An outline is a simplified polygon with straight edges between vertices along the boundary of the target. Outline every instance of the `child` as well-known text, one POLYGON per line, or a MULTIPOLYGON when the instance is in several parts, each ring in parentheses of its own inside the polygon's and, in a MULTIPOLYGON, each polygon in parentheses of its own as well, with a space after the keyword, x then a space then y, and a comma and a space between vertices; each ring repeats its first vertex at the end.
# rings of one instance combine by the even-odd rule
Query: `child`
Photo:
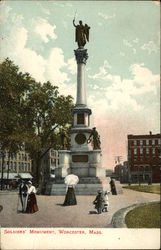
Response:
POLYGON ((105 191, 104 196, 104 206, 102 210, 102 212, 108 212, 109 210, 109 202, 108 195, 110 192, 109 191, 105 191))

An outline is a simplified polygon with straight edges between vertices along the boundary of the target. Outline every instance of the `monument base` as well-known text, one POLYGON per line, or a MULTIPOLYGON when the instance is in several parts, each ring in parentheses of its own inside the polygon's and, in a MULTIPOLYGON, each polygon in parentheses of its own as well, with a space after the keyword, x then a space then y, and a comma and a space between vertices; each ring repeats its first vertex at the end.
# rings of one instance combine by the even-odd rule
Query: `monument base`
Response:
MULTIPOLYGON (((96 177, 94 178, 86 177, 84 178, 80 178, 79 183, 74 187, 76 196, 77 195, 97 195, 97 191, 99 190, 106 191, 110 191, 110 185, 109 187, 110 178, 107 177, 107 178, 100 179, 96 177)), ((55 195, 59 196, 63 195, 65 196, 67 189, 66 191, 66 186, 64 182, 64 179, 59 179, 55 180, 52 180, 47 184, 46 189, 46 195, 55 195)))

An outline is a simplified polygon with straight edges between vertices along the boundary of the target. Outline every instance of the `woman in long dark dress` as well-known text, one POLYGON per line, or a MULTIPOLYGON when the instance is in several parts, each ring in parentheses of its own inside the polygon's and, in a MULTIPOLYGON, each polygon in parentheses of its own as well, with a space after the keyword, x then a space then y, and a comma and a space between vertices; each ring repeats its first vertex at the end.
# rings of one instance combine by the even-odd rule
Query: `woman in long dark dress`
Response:
POLYGON ((34 186, 32 186, 32 182, 30 181, 27 183, 29 187, 28 192, 28 197, 27 204, 26 213, 34 213, 38 211, 38 209, 36 197, 36 190, 34 186))
POLYGON ((77 205, 77 202, 73 186, 68 186, 67 192, 65 198, 65 202, 64 200, 63 206, 77 205))
POLYGON ((111 188, 111 191, 112 195, 117 195, 117 193, 115 183, 113 179, 111 178, 110 184, 111 188))

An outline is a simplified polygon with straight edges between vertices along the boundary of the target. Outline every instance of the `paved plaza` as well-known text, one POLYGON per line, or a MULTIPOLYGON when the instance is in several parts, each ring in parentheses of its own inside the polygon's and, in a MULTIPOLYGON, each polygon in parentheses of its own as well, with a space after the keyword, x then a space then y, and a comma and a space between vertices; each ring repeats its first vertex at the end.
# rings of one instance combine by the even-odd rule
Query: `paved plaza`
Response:
POLYGON ((14 191, 0 191, 0 203, 3 207, 3 209, 0 213, 0 223, 1 227, 80 227, 91 228, 89 227, 98 228, 108 228, 112 227, 111 222, 113 216, 119 209, 127 207, 133 204, 147 202, 156 201, 160 201, 160 195, 133 191, 134 190, 123 189, 123 194, 117 195, 109 195, 110 208, 108 213, 97 214, 94 208, 92 203, 96 196, 77 196, 77 205, 64 207, 62 205, 64 201, 64 196, 42 196, 37 195, 37 199, 39 210, 36 214, 24 214, 19 211, 21 207, 20 204, 17 207, 18 201, 18 193, 14 191))

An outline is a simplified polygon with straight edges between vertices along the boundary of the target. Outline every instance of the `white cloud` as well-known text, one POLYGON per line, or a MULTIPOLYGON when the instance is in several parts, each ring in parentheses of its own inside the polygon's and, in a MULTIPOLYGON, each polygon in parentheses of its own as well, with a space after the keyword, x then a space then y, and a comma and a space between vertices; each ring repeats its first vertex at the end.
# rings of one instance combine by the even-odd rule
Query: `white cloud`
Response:
POLYGON ((133 76, 134 76, 133 81, 133 85, 135 85, 135 83, 138 83, 142 86, 139 88, 134 88, 134 94, 143 94, 149 92, 153 93, 155 95, 157 90, 157 86, 159 83, 160 79, 159 75, 153 75, 151 71, 147 68, 142 65, 136 64, 132 64, 130 68, 131 71, 133 76))
POLYGON ((135 39, 130 41, 126 39, 123 39, 123 44, 127 47, 131 48, 131 49, 134 55, 135 53, 136 55, 136 48, 134 47, 134 43, 135 45, 138 44, 139 40, 140 39, 136 38, 135 39))
POLYGON ((109 70, 110 68, 111 70, 111 66, 106 59, 105 61, 104 59, 104 63, 103 66, 99 67, 99 73, 98 73, 94 75, 93 76, 89 75, 89 78, 97 79, 100 78, 104 79, 104 77, 106 77, 109 70))
POLYGON ((7 3, 3 1, 0 3, 0 23, 5 23, 8 17, 9 13, 12 9, 8 4, 7 6, 7 3))
MULTIPOLYGON (((129 109, 135 111, 139 111, 145 107, 138 105, 136 97, 149 93, 152 95, 157 95, 157 89, 159 85, 159 75, 153 75, 151 71, 142 64, 133 64, 130 68, 131 75, 131 79, 121 79, 120 75, 115 75, 109 74, 107 70, 103 66, 99 68, 99 73, 89 77, 93 79, 98 79, 102 80, 102 86, 104 86, 104 90, 101 97, 101 102, 105 113, 105 109, 115 112, 121 108, 123 112, 129 109)), ((90 99, 91 104, 95 109, 97 113, 96 105, 98 108, 100 113, 100 98, 95 97, 95 99, 90 99)), ((94 85, 93 89, 97 90, 97 85, 94 85)))
POLYGON ((63 67, 67 66, 67 65, 64 60, 64 57, 63 52, 61 48, 53 48, 48 59, 47 67, 46 71, 47 75, 47 79, 51 80, 53 83, 59 86, 66 81, 69 81, 67 74, 62 71, 63 67))
POLYGON ((75 58, 74 57, 69 59, 68 59, 67 63, 67 67, 71 74, 74 74, 72 75, 76 74, 77 70, 77 64, 75 58))
POLYGON ((141 48, 143 50, 148 51, 148 54, 152 54, 150 53, 154 52, 156 53, 157 52, 159 48, 158 47, 153 41, 149 41, 149 42, 142 45, 141 48))
POLYGON ((111 15, 107 15, 101 12, 100 13, 99 11, 98 16, 100 16, 106 20, 111 19, 116 17, 115 13, 114 13, 111 15))
POLYGON ((132 42, 131 44, 128 40, 124 39, 123 42, 124 45, 128 47, 133 47, 132 42))
POLYGON ((40 35, 40 36, 45 43, 49 42, 49 38, 53 39, 54 41, 57 37, 57 36, 54 32, 56 31, 53 31, 57 28, 55 27, 57 26, 49 24, 47 20, 41 18, 40 17, 38 21, 36 21, 35 32, 40 35))
POLYGON ((44 73, 45 71, 45 66, 46 62, 43 57, 39 55, 34 51, 31 49, 26 47, 26 44, 28 36, 28 31, 23 27, 21 28, 19 28, 15 34, 15 42, 16 40, 15 46, 16 44, 14 51, 12 52, 11 50, 10 54, 11 58, 13 58, 14 62, 22 68, 24 72, 28 72, 38 81, 45 81, 44 73))

